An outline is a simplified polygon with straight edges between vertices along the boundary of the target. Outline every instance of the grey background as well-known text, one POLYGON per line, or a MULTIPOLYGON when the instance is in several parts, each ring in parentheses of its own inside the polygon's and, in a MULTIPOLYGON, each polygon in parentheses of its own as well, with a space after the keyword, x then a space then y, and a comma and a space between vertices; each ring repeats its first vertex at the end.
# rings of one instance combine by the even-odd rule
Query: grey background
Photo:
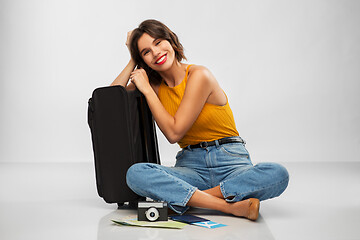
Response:
MULTIPOLYGON (((1 0, 0 5, 0 64, 0 162, 92 162, 93 158, 89 129, 86 122, 87 102, 94 88, 110 84, 130 59, 125 43, 127 33, 145 19, 154 18, 165 23, 180 37, 189 63, 204 65, 211 70, 228 96, 240 135, 248 142, 247 146, 254 162, 274 161, 279 162, 312 161, 360 161, 360 27, 360 1, 339 0, 335 1, 318 0, 288 1, 282 0, 264 1, 151 1, 139 0, 135 1, 41 0, 1 0)), ((160 152, 164 164, 173 164, 178 145, 169 145, 159 131, 160 152)))

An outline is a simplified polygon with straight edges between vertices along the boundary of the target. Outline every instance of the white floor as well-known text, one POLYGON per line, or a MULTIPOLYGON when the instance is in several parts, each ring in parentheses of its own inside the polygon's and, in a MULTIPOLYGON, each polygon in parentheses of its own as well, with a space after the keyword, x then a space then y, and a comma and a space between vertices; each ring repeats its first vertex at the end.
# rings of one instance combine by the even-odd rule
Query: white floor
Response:
POLYGON ((56 163, 7 164, 1 163, 0 168, 0 239, 8 240, 21 239, 88 239, 184 239, 281 239, 285 240, 294 239, 360 239, 360 163, 283 163, 289 170, 291 179, 288 189, 281 197, 267 201, 261 202, 261 215, 258 221, 254 222, 208 210, 200 209, 191 210, 192 214, 204 217, 229 226, 216 229, 207 229, 190 225, 181 230, 129 227, 113 225, 110 220, 136 214, 135 210, 125 209, 117 210, 115 205, 106 204, 102 199, 97 196, 94 177, 94 168, 92 163, 56 163))

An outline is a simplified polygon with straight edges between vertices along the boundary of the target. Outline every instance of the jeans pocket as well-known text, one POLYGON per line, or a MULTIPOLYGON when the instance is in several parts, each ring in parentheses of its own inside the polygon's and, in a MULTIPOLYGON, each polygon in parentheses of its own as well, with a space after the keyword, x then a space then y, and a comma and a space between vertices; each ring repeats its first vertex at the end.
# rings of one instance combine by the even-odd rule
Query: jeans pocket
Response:
POLYGON ((242 157, 249 158, 249 154, 247 150, 246 149, 243 144, 239 143, 240 144, 237 143, 233 144, 225 144, 221 145, 221 148, 220 148, 222 152, 230 156, 237 157, 242 157))

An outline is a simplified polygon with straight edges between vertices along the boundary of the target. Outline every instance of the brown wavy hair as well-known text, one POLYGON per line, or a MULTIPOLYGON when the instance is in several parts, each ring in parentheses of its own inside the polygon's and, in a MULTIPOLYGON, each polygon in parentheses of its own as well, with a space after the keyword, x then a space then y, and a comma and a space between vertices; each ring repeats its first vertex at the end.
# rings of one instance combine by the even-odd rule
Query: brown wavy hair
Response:
POLYGON ((175 52, 175 56, 176 60, 180 62, 184 59, 187 60, 184 54, 184 50, 182 45, 179 40, 176 34, 170 30, 167 26, 159 21, 152 19, 143 21, 138 28, 134 29, 131 36, 130 45, 130 51, 132 59, 134 60, 138 68, 143 68, 146 72, 148 76, 151 83, 158 85, 161 83, 162 79, 159 73, 150 68, 144 61, 139 51, 138 46, 138 41, 143 34, 146 33, 152 37, 156 39, 160 39, 167 40, 171 45, 175 52))

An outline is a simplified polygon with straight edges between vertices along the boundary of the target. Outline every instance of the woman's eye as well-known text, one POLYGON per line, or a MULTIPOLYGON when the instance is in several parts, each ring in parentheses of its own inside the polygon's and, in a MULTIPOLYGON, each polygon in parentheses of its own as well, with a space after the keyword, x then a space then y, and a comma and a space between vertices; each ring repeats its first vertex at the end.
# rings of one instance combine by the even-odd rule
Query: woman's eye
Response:
POLYGON ((144 56, 148 54, 150 52, 148 50, 143 53, 144 56))
POLYGON ((160 44, 161 40, 160 40, 158 41, 157 41, 155 45, 156 45, 156 46, 160 44))

